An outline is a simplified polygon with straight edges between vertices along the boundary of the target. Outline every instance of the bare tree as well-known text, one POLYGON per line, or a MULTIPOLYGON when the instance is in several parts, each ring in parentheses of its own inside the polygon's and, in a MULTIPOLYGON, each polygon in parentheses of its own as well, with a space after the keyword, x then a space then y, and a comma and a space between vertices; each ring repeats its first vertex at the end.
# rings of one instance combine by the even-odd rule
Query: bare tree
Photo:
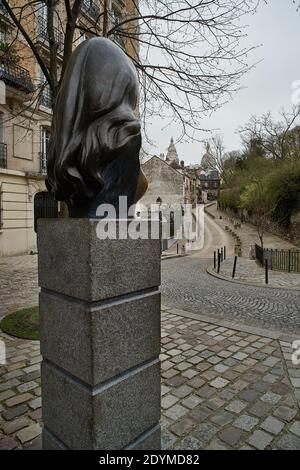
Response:
POLYGON ((295 129, 300 117, 300 106, 294 106, 290 113, 283 110, 280 113, 281 121, 274 121, 271 113, 269 112, 260 117, 252 116, 248 123, 243 127, 239 129, 246 147, 253 141, 257 141, 264 150, 267 157, 271 157, 275 160, 282 160, 293 157, 295 154, 295 145, 293 143, 293 137, 295 137, 295 129))
POLYGON ((84 0, 33 0, 26 3, 18 3, 1 0, 16 28, 16 35, 23 36, 42 70, 53 97, 53 105, 74 46, 76 29, 80 29, 90 36, 104 36, 118 42, 136 65, 141 86, 140 108, 144 126, 156 116, 167 118, 170 123, 175 121, 181 124, 182 132, 181 136, 193 136, 196 130, 200 130, 203 114, 211 112, 221 106, 233 92, 239 89, 240 78, 249 70, 247 55, 251 49, 247 49, 240 45, 240 40, 246 36, 243 26, 246 14, 254 12, 260 0, 131 0, 126 2, 131 8, 126 8, 121 15, 117 15, 111 1, 103 0, 99 13, 88 27, 80 22, 80 16, 84 0), (47 33, 50 50, 49 59, 42 54, 35 41, 35 33, 26 28, 30 15, 36 16, 42 7, 47 8, 47 33), (57 23, 64 35, 61 65, 57 59, 59 45, 55 38, 57 23), (62 14, 57 14, 58 8, 62 14))

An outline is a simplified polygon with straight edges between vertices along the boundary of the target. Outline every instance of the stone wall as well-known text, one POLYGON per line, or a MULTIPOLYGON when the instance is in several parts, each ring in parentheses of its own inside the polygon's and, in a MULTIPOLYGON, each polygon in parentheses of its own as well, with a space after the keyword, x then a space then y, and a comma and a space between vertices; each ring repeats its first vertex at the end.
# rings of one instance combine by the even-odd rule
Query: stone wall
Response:
MULTIPOLYGON (((289 227, 283 227, 276 223, 270 220, 267 221, 267 231, 288 241, 295 245, 300 247, 300 210, 292 215, 291 219, 291 223, 289 227)), ((241 213, 240 209, 237 213, 229 209, 227 209, 224 211, 234 218, 241 218, 241 213)), ((255 225, 252 217, 245 211, 243 211, 243 217, 244 221, 255 225)))
POLYGON ((21 254, 36 250, 36 236, 33 225, 34 213, 34 196, 37 192, 45 190, 43 178, 39 179, 27 177, 24 172, 10 170, 0 169, 0 257, 21 254))

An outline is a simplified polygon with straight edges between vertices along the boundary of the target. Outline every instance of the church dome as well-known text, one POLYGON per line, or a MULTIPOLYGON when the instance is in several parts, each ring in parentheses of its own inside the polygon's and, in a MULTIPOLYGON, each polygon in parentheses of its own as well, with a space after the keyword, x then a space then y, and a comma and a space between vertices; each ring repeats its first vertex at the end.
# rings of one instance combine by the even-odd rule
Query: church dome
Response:
POLYGON ((177 151, 175 146, 173 137, 171 137, 171 140, 167 151, 166 160, 170 162, 173 162, 178 163, 179 167, 179 159, 177 151))

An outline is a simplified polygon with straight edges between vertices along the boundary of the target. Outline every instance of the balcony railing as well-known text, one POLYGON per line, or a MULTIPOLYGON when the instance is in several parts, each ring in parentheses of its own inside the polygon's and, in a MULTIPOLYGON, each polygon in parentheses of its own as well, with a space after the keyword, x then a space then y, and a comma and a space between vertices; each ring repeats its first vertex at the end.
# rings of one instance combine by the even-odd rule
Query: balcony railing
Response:
POLYGON ((18 65, 8 60, 0 59, 0 79, 7 85, 20 90, 28 94, 33 91, 33 86, 29 72, 29 71, 18 65))
POLYGON ((98 17, 99 19, 100 12, 100 8, 91 0, 84 0, 82 6, 82 8, 86 14, 87 13, 93 20, 97 21, 98 17))
MULTIPOLYGON (((47 20, 43 17, 39 16, 37 20, 37 32, 38 38, 42 39, 44 41, 48 42, 49 40, 47 24, 47 20)), ((53 26, 55 44, 58 48, 59 52, 63 47, 63 34, 58 28, 54 27, 53 26)))
POLYGON ((44 87, 41 91, 39 97, 39 104, 45 107, 50 108, 52 107, 52 100, 50 88, 49 86, 44 86, 44 87))
POLYGON ((46 175, 47 173, 47 153, 45 152, 40 152, 40 172, 42 175, 46 175))
POLYGON ((1 142, 0 145, 0 168, 6 168, 7 166, 7 144, 1 142))

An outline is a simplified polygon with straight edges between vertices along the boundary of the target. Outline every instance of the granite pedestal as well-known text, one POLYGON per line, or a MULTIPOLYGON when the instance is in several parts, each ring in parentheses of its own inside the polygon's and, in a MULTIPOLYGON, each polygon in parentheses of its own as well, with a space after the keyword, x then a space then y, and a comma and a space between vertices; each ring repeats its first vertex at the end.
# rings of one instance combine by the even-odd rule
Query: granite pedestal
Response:
POLYGON ((119 222, 117 228, 117 239, 100 240, 97 236, 97 220, 81 219, 49 219, 39 221, 38 234, 41 329, 42 374, 43 434, 43 449, 160 449, 160 365, 159 361, 160 343, 160 239, 123 239, 119 222))

